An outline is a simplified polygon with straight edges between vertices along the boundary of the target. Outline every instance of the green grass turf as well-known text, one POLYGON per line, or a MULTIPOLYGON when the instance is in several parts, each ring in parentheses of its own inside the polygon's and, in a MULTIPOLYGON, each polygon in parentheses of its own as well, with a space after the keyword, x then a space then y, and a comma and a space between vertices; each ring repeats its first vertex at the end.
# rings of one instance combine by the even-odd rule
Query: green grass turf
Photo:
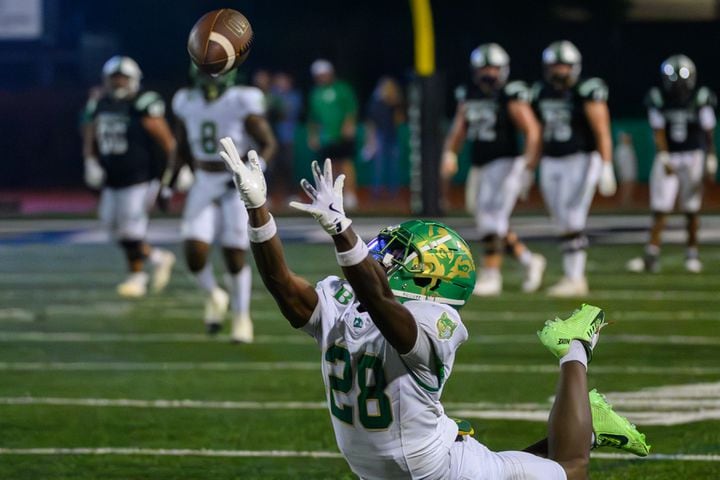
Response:
MULTIPOLYGON (((181 264, 166 293, 136 301, 119 299, 113 287, 122 277, 122 258, 112 246, 31 245, 0 248, 0 367, 25 362, 73 362, 85 366, 105 364, 104 370, 0 370, 0 398, 18 397, 285 402, 323 402, 324 392, 319 370, 320 354, 311 340, 287 325, 255 275, 253 294, 253 314, 258 342, 248 346, 230 345, 225 337, 212 340, 202 338, 202 297, 181 264), (257 362, 298 362, 305 367, 294 370, 257 370, 257 362), (116 335, 90 342, 59 341, 59 334, 116 335), (132 340, 137 335, 159 334, 149 341, 132 340), (24 333, 46 333, 46 338, 22 338, 24 333), (184 339, 163 338, 163 334, 184 334, 184 339), (129 370, 128 363, 138 368, 152 364, 151 370, 129 370)), ((662 274, 648 276, 625 274, 623 263, 641 250, 635 246, 596 246, 590 250, 588 268, 592 292, 587 301, 601 305, 614 323, 603 332, 603 341, 590 370, 589 384, 603 391, 624 392, 643 388, 717 381, 720 370, 720 296, 720 247, 702 249, 707 272, 696 276, 684 272, 680 247, 666 247, 662 274), (708 340, 689 344, 667 342, 670 335, 708 340), (628 367, 655 369, 637 373, 628 367)), ((337 451, 327 411, 278 409, 254 410, 196 408, 168 409, 151 408, 0 404, 0 448, 132 447, 162 449, 268 450, 337 451)), ((496 367, 479 373, 457 370, 449 380, 443 397, 446 402, 538 403, 549 407, 557 372, 522 370, 555 364, 533 336, 546 318, 569 313, 579 302, 518 293, 521 271, 509 261, 505 269, 505 295, 494 299, 473 299, 462 312, 472 338, 458 353, 456 365, 496 367)), ((0 455, 0 479, 116 479, 139 478, 166 479, 204 478, 225 479, 353 479, 343 459, 166 457, 130 455, 0 455)), ((720 477, 718 462, 592 459, 593 476, 608 479, 711 479, 720 477)), ((704 421, 671 426, 643 426, 655 453, 720 455, 720 421, 704 421)), ((545 425, 540 422, 474 419, 477 439, 494 449, 519 449, 544 435, 545 425)), ((286 252, 292 268, 313 282, 338 271, 330 246, 289 245, 286 252)), ((538 245, 550 260, 546 284, 560 277, 559 255, 553 245, 538 245)))

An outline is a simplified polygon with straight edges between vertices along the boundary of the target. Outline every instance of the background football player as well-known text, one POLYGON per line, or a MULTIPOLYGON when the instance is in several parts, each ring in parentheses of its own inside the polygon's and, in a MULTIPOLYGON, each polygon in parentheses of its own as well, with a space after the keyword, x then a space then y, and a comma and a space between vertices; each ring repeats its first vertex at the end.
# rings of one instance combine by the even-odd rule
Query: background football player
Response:
POLYGON ((194 87, 180 89, 174 96, 172 106, 178 120, 177 125, 178 150, 180 158, 194 162, 195 180, 186 200, 181 229, 184 240, 186 261, 198 284, 208 295, 205 305, 204 321, 209 334, 218 333, 229 303, 232 313, 232 341, 247 343, 253 341, 253 325, 250 317, 251 271, 245 260, 245 253, 248 247, 247 228, 247 213, 241 199, 235 193, 231 176, 218 153, 218 138, 231 137, 243 152, 247 151, 251 140, 255 141, 263 158, 270 159, 276 150, 276 142, 265 116, 264 94, 257 87, 235 86, 236 70, 216 78, 202 73, 193 64, 190 71, 194 87), (230 295, 217 284, 209 256, 211 243, 217 238, 221 244, 227 270, 226 282, 230 295))
POLYGON ((686 55, 672 55, 661 64, 662 88, 651 88, 646 99, 649 122, 654 132, 656 155, 650 178, 650 202, 653 215, 653 222, 644 258, 634 258, 628 262, 627 268, 632 271, 658 271, 662 231, 665 225, 667 214, 672 212, 677 199, 679 209, 686 215, 687 246, 685 266, 689 272, 699 273, 703 268, 698 256, 698 236, 699 220, 698 213, 701 207, 703 177, 709 181, 714 181, 717 168, 717 159, 713 134, 716 123, 715 109, 716 105, 716 95, 706 87, 696 87, 697 77, 695 64, 686 55))
POLYGON ((100 97, 90 99, 86 108, 88 121, 83 128, 83 148, 85 171, 85 182, 92 188, 102 188, 99 210, 100 218, 118 241, 126 256, 130 276, 116 288, 119 294, 126 297, 140 297, 147 293, 148 275, 144 271, 144 264, 147 259, 152 267, 152 290, 161 291, 168 283, 175 260, 174 254, 166 250, 150 247, 145 240, 148 223, 148 210, 156 201, 159 185, 158 178, 175 153, 176 142, 165 118, 165 103, 157 92, 140 90, 142 74, 136 62, 127 56, 114 56, 104 64, 102 72, 104 87, 100 97))
POLYGON ((543 132, 543 145, 540 172, 541 190, 546 204, 561 234, 561 244, 564 277, 547 291, 549 295, 562 297, 586 295, 589 290, 585 275, 587 238, 584 232, 588 213, 598 182, 600 194, 608 196, 613 195, 617 188, 612 163, 612 142, 610 128, 610 117, 607 104, 608 90, 606 84, 599 78, 580 79, 582 55, 570 41, 559 41, 551 44, 543 51, 542 60, 544 71, 544 79, 536 83, 531 90, 532 104, 542 124, 543 132))
POLYGON ((472 143, 470 152, 472 164, 466 185, 466 206, 474 213, 484 249, 483 266, 473 292, 479 296, 498 295, 502 289, 501 263, 504 250, 513 255, 525 268, 525 277, 522 287, 524 292, 535 292, 540 286, 546 262, 543 256, 531 252, 509 228, 509 219, 519 194, 527 194, 540 153, 541 143, 540 126, 530 106, 528 88, 521 82, 507 82, 511 61, 505 50, 496 43, 479 45, 470 55, 470 64, 472 71, 472 83, 459 89, 458 104, 453 125, 446 138, 442 163, 443 177, 452 177, 458 170, 457 156, 466 138, 472 143), (518 143, 518 132, 524 136, 524 151, 521 155, 518 143))
POLYGON ((251 247, 262 279, 290 324, 312 336, 322 350, 322 365, 326 394, 337 444, 355 474, 364 479, 439 478, 455 479, 498 478, 587 479, 590 446, 608 444, 615 434, 629 439, 622 448, 644 456, 649 452, 643 435, 615 413, 597 392, 587 393, 586 368, 601 329, 605 324, 601 309, 585 305, 566 321, 547 322, 539 338, 560 359, 561 371, 554 405, 549 419, 549 437, 531 447, 533 452, 491 452, 445 414, 439 397, 452 370, 457 349, 469 336, 458 313, 474 289, 475 268, 469 246, 456 232, 439 222, 412 220, 383 230, 367 245, 354 233, 343 207, 343 176, 333 179, 330 159, 326 159, 323 170, 313 161, 314 185, 304 180, 300 183, 311 200, 310 204, 291 202, 291 206, 311 214, 332 237, 338 262, 347 280, 331 275, 314 286, 288 269, 274 219, 267 208, 265 180, 254 152, 249 152, 250 163, 246 167, 230 139, 222 139, 223 157, 235 173, 238 190, 249 210, 251 247))

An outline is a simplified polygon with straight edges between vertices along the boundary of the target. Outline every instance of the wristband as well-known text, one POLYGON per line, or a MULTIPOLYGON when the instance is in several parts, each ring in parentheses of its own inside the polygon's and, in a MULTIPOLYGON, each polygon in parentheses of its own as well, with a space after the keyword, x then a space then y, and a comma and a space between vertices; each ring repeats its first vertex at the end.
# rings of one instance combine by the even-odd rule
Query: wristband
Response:
POLYGON ((367 258, 369 251, 367 246, 359 236, 357 236, 357 243, 350 250, 342 252, 336 252, 337 263, 342 267, 348 267, 357 265, 367 258))
POLYGON ((259 227, 255 227, 249 226, 248 233, 249 238, 250 242, 255 243, 261 243, 265 242, 269 240, 276 235, 277 231, 277 226, 272 215, 270 215, 269 221, 265 224, 259 227))

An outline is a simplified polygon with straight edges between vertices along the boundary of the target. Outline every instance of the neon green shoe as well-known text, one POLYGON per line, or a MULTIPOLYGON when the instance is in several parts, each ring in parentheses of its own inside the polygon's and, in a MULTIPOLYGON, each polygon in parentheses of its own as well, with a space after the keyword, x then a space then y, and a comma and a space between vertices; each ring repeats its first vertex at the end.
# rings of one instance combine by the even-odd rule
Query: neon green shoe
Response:
POLYGON ((589 363, 592 358, 592 352, 599 338, 600 330, 607 324, 604 320, 604 312, 599 307, 583 304, 579 309, 574 311, 570 317, 564 320, 557 318, 546 321, 543 329, 537 333, 540 340, 558 359, 567 354, 571 340, 580 340, 586 351, 589 363))
POLYGON ((593 389, 589 394, 592 417, 593 432, 595 433, 595 443, 593 447, 613 447, 643 457, 648 456, 651 446, 646 443, 645 435, 639 432, 634 424, 630 423, 626 418, 621 416, 615 412, 602 394, 593 389))

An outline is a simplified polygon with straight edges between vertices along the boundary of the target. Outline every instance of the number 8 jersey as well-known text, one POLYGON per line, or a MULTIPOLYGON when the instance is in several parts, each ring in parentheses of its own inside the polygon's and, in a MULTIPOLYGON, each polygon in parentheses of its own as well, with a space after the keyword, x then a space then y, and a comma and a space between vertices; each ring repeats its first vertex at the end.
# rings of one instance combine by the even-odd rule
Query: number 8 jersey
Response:
POLYGON ((245 154, 250 148, 249 139, 245 129, 245 119, 250 115, 264 115, 265 111, 264 95, 258 88, 243 86, 234 86, 227 89, 217 99, 207 101, 201 88, 183 88, 177 91, 172 102, 173 113, 182 120, 186 128, 188 140, 194 160, 224 162, 218 153, 218 142, 220 138, 231 137, 241 154, 245 154))
POLYGON ((456 423, 445 414, 440 399, 444 384, 452 369, 457 348, 467 339, 468 334, 456 310, 446 305, 424 301, 409 301, 403 304, 412 314, 418 326, 418 335, 426 335, 432 351, 427 359, 413 351, 402 356, 387 342, 366 312, 362 311, 349 284, 337 277, 331 276, 317 284, 318 304, 310 319, 302 329, 315 338, 322 350, 322 370, 328 404, 337 444, 353 471, 363 479, 416 478, 445 478, 449 475, 450 463, 449 451, 459 432, 456 423))

